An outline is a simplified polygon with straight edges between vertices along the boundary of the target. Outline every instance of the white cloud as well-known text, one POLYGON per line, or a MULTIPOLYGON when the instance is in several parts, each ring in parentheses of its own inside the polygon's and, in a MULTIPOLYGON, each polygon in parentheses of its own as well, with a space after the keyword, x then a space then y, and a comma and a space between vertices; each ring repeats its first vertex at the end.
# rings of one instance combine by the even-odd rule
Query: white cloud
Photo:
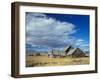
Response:
POLYGON ((71 44, 84 50, 88 50, 89 48, 89 44, 87 43, 82 39, 78 39, 72 35, 76 32, 77 32, 76 27, 74 24, 67 22, 56 20, 55 18, 49 17, 47 15, 38 13, 27 13, 26 16, 26 42, 27 44, 31 44, 33 48, 34 47, 35 48, 36 47, 40 49, 41 45, 43 48, 43 49, 47 49, 45 48, 49 49, 50 47, 53 48, 61 48, 67 46, 69 44, 71 44))
POLYGON ((83 39, 78 39, 75 41, 75 45, 78 46, 82 45, 84 41, 83 39))
POLYGON ((85 51, 89 51, 89 43, 88 43, 82 39, 77 39, 75 42, 74 46, 75 44, 75 46, 80 48, 85 51))
POLYGON ((27 44, 38 45, 42 46, 55 47, 55 48, 57 47, 66 46, 68 44, 72 44, 74 40, 75 40, 73 36, 70 35, 76 32, 75 27, 75 25, 71 23, 67 22, 62 22, 50 17, 46 16, 45 14, 31 13, 27 13, 26 16, 26 34, 27 32, 26 42, 27 44))

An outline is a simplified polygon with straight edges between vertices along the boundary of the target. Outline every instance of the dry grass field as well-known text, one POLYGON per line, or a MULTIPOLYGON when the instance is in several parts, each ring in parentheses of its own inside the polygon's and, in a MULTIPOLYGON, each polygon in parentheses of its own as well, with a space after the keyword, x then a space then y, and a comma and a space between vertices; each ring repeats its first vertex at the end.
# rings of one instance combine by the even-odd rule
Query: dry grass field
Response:
POLYGON ((89 64, 89 57, 82 57, 78 58, 80 57, 76 58, 69 57, 59 58, 50 58, 47 56, 28 56, 27 54, 26 59, 26 67, 33 67, 37 66, 35 67, 42 66, 58 66, 71 65, 76 65, 89 64))

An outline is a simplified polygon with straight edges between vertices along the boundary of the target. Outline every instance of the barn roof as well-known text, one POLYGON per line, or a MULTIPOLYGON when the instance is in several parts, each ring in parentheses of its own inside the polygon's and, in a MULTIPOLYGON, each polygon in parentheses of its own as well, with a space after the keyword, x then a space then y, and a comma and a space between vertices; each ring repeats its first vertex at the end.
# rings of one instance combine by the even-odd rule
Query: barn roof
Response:
POLYGON ((71 55, 77 50, 82 51, 80 52, 85 53, 79 48, 74 48, 70 50, 67 54, 67 55, 71 55))
POLYGON ((78 48, 73 48, 75 49, 71 49, 67 54, 68 55, 74 54, 72 53, 78 48))
POLYGON ((68 46, 64 48, 64 52, 65 51, 71 47, 71 45, 68 45, 68 46))

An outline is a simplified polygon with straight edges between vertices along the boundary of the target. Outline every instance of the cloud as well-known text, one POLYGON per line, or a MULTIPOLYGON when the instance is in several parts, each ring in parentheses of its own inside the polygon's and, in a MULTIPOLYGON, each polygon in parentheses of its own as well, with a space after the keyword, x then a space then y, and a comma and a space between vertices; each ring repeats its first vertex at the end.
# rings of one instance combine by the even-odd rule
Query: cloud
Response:
POLYGON ((74 37, 70 35, 76 32, 75 27, 75 25, 71 23, 67 22, 62 22, 55 19, 47 16, 48 15, 36 13, 26 13, 26 43, 29 44, 40 46, 45 46, 53 48, 66 46, 66 45, 70 43, 70 44, 74 41, 74 37))
POLYGON ((37 13, 27 12, 26 15, 26 43, 27 45, 31 45, 32 46, 27 46, 27 49, 44 50, 49 50, 51 48, 62 48, 68 45, 69 44, 73 44, 71 45, 75 44, 75 46, 78 46, 82 48, 87 44, 85 44, 81 46, 79 45, 83 44, 84 40, 82 39, 75 39, 77 38, 72 35, 77 32, 76 26, 75 25, 71 23, 58 20, 55 19, 55 18, 48 16, 45 14, 37 13))
POLYGON ((85 40, 81 39, 77 39, 75 42, 74 46, 75 44, 75 46, 80 48, 84 51, 89 51, 89 42, 88 44, 85 40))
POLYGON ((83 39, 78 39, 75 41, 75 45, 78 46, 82 45, 84 41, 83 39))

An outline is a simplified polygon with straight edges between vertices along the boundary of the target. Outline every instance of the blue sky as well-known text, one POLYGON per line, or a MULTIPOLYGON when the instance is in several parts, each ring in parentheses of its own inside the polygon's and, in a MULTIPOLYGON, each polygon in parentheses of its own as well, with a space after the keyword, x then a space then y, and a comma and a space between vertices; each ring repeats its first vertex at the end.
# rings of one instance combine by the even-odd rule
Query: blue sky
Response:
POLYGON ((26 50, 29 51, 47 51, 52 49, 52 48, 56 49, 60 49, 63 50, 64 48, 65 47, 69 45, 73 45, 72 46, 81 48, 84 51, 89 51, 89 25, 90 27, 89 22, 89 15, 80 15, 64 14, 54 14, 42 13, 26 12, 26 21, 25 19, 26 25, 26 50))

